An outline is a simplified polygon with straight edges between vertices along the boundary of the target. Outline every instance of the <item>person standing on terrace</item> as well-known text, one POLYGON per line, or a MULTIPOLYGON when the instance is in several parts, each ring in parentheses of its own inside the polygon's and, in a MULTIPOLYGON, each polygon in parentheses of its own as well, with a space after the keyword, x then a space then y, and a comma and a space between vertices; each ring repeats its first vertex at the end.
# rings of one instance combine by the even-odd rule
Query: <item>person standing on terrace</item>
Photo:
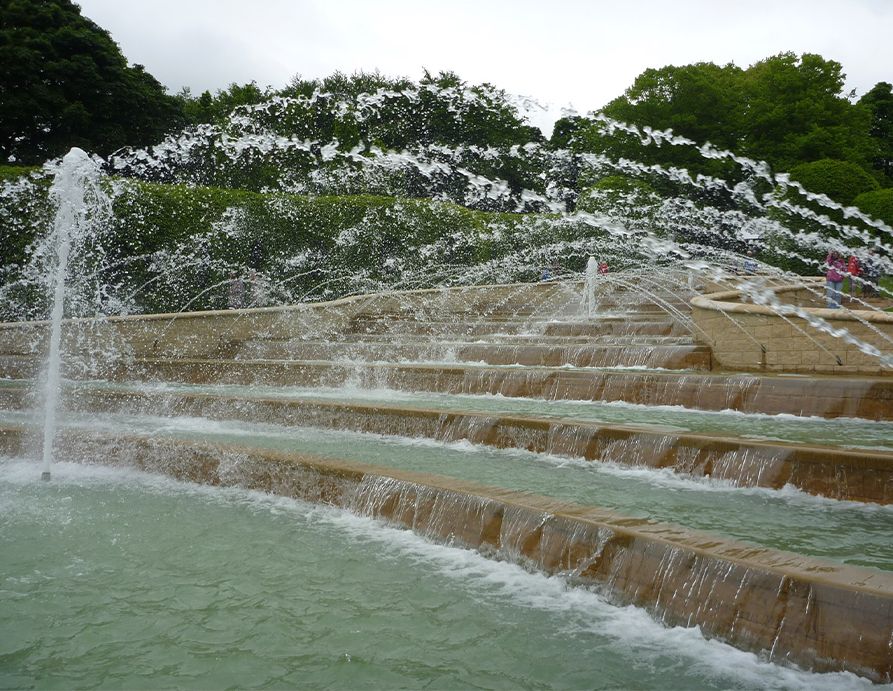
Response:
POLYGON ((827 306, 830 310, 840 308, 843 279, 846 272, 846 267, 843 259, 837 251, 831 250, 825 260, 827 295, 827 306))
POLYGON ((847 273, 849 276, 849 293, 850 301, 852 301, 857 291, 856 288, 858 277, 863 273, 858 259, 855 255, 851 255, 848 260, 847 265, 847 273))

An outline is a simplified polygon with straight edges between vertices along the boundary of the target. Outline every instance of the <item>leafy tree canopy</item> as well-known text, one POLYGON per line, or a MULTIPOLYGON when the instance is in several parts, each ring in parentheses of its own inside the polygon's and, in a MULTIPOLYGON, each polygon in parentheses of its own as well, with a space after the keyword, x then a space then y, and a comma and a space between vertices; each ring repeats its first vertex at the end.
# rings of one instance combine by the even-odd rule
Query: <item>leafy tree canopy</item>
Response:
POLYGON ((692 65, 645 70, 623 96, 611 101, 601 112, 616 120, 650 126, 655 129, 671 129, 675 133, 698 142, 709 141, 722 148, 733 148, 737 145, 741 126, 742 107, 740 91, 736 88, 742 71, 731 64, 722 67, 704 62, 692 65))
POLYGON ((277 93, 284 96, 299 96, 310 97, 317 91, 330 94, 340 99, 356 99, 362 94, 371 94, 381 90, 400 91, 414 87, 412 80, 400 77, 393 78, 382 75, 378 70, 370 72, 360 71, 349 75, 338 71, 323 79, 305 79, 298 74, 294 76, 286 87, 277 93))
POLYGON ((302 113, 302 123, 282 121, 283 134, 297 134, 325 144, 335 138, 351 144, 366 141, 388 149, 402 149, 421 144, 437 143, 451 145, 506 146, 544 140, 542 133, 522 120, 504 92, 488 84, 469 85, 453 72, 441 72, 435 76, 426 71, 419 83, 400 77, 386 77, 377 71, 367 72, 361 71, 348 75, 339 71, 323 79, 306 79, 297 74, 282 90, 260 89, 255 82, 243 85, 233 84, 213 95, 207 91, 195 98, 187 88, 178 95, 190 123, 223 123, 236 107, 257 105, 277 96, 313 101, 313 110, 302 113), (363 99, 375 100, 375 108, 366 108, 363 99))
POLYGON ((69 0, 5 0, 0 6, 0 160, 32 164, 63 153, 73 145, 104 155, 125 145, 148 145, 159 139, 165 132, 181 123, 181 115, 176 102, 141 65, 129 66, 109 34, 81 14, 79 7, 69 0))
MULTIPOLYGON (((188 139, 188 155, 152 167, 146 173, 156 181, 188 181, 197 184, 254 189, 283 189, 320 194, 368 191, 412 197, 464 198, 471 177, 492 181, 494 190, 475 199, 476 207, 490 210, 518 207, 521 190, 545 191, 544 162, 540 147, 527 147, 531 142, 546 145, 540 130, 525 123, 507 93, 488 84, 470 85, 452 72, 426 73, 418 83, 361 72, 349 76, 338 72, 322 80, 306 80, 297 75, 283 91, 260 90, 256 84, 234 85, 213 95, 207 92, 195 99, 185 90, 179 97, 193 124, 212 123, 212 128, 191 128, 170 142, 174 148, 188 139), (253 138, 267 132, 277 144, 262 151, 245 147, 235 151, 224 150, 243 135, 253 138), (358 166, 355 153, 371 161, 385 161, 381 168, 358 166)), ((143 176, 144 155, 118 157, 122 174, 143 176)))
POLYGON ((586 118, 576 115, 559 118, 554 124, 552 134, 549 140, 549 145, 555 149, 568 149, 572 148, 576 139, 585 129, 589 122, 586 118))
MULTIPOLYGON (((625 94, 606 105, 600 114, 619 121, 657 130, 668 130, 698 143, 710 142, 717 147, 770 163, 777 170, 787 170, 800 163, 828 158, 850 161, 867 169, 871 166, 872 152, 877 151, 871 135, 871 111, 867 105, 852 103, 852 94, 843 94, 844 77, 840 63, 811 54, 783 53, 761 61, 744 70, 732 64, 723 66, 707 63, 649 69, 640 74, 625 94)), ((604 124, 590 119, 588 127, 575 126, 574 146, 579 150, 604 153, 614 158, 625 157, 649 163, 682 166, 698 173, 729 177, 721 161, 703 159, 694 147, 660 146, 643 147, 638 136, 615 132, 606 137, 604 124)), ((883 94, 878 92, 880 113, 883 94)))
POLYGON ((269 99, 273 94, 271 88, 262 89, 253 81, 242 86, 232 82, 227 89, 218 90, 213 96, 209 90, 203 92, 197 97, 193 97, 190 89, 186 87, 175 96, 180 103, 187 122, 193 124, 223 122, 236 107, 241 106, 259 104, 269 99))
POLYGON ((872 138, 874 147, 871 156, 875 169, 882 173, 887 184, 893 184, 893 85, 887 82, 879 82, 860 99, 859 103, 869 109, 871 116, 870 134, 872 138))
POLYGON ((843 92, 844 76, 840 63, 812 54, 803 54, 800 58, 789 52, 771 57, 757 63, 744 72, 741 87, 745 109, 742 119, 743 154, 769 162, 781 169, 789 169, 798 163, 826 158, 848 160, 866 166, 871 147, 868 131, 870 124, 868 110, 852 103, 843 92))

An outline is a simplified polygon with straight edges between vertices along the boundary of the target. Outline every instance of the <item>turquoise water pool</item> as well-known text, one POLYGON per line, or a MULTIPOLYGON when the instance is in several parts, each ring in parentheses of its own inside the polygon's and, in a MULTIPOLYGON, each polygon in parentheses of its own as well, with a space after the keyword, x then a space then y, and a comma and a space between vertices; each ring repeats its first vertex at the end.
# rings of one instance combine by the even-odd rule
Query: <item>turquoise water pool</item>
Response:
POLYGON ((125 470, 58 463, 50 483, 35 482, 36 463, 7 458, 0 462, 0 542, 4 565, 0 593, 0 688, 300 688, 715 689, 744 688, 827 689, 868 688, 872 685, 849 674, 818 675, 767 663, 756 656, 704 638, 695 629, 665 628, 637 608, 611 606, 596 594, 462 549, 432 544, 413 534, 340 511, 238 489, 207 488, 125 470))

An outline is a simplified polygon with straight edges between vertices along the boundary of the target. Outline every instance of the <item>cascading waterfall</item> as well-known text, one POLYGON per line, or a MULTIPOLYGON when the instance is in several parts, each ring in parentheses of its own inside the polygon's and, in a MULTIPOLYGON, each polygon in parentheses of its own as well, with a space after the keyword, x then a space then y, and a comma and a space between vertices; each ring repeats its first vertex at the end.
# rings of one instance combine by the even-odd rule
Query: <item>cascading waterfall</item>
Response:
MULTIPOLYGON (((816 659, 790 618, 769 612, 759 638, 740 633, 739 609, 760 616, 776 605, 813 616, 812 573, 843 573, 835 584, 853 593, 874 578, 866 596, 888 608, 889 547, 877 548, 893 498, 886 489, 891 457, 889 382, 843 377, 835 390, 828 381, 712 372, 710 348, 694 342, 688 303, 704 282, 729 280, 740 257, 723 242, 768 244, 761 232, 792 242, 789 254, 807 264, 830 243, 754 215, 783 207, 804 218, 810 213, 726 182, 653 166, 582 155, 587 174, 648 173, 699 191, 724 190, 741 209, 719 211, 677 198, 654 202, 645 217, 634 199, 621 200, 607 213, 568 212, 560 185, 522 191, 475 171, 474 160, 526 162, 548 154, 540 144, 500 151, 436 145, 400 152, 283 137, 271 124, 297 102, 286 100, 238 111, 227 123, 184 133, 149 152, 122 152, 109 165, 118 174, 197 185, 217 178, 193 178, 195 157, 212 150, 230 173, 267 154, 274 165, 304 155, 318 159, 306 179, 285 173, 272 189, 288 193, 343 193, 366 185, 378 192, 400 193, 407 170, 422 180, 427 195, 486 210, 555 212, 510 224, 502 218, 439 237, 423 233, 399 245, 377 244, 371 212, 351 218, 329 238, 268 257, 247 285, 264 285, 263 299, 243 301, 246 310, 139 317, 156 287, 176 297, 173 312, 220 306, 219 294, 248 268, 216 248, 238 249, 252 238, 254 219, 243 208, 226 208, 200 233, 159 248, 139 237, 92 273, 70 267, 98 249, 92 215, 100 197, 96 167, 85 153, 74 149, 62 162, 52 189, 57 208, 50 245, 42 249, 53 293, 46 372, 43 477, 50 478, 62 378, 77 396, 58 443, 60 457, 127 465, 185 480, 273 493, 386 519, 442 543, 460 545, 603 589, 611 602, 639 604, 666 623, 693 626, 750 651, 801 663, 815 670, 850 670, 878 681, 890 678, 881 655, 890 638, 881 614, 870 623, 877 656, 864 660, 857 649, 816 659), (63 352, 80 322, 63 327, 63 318, 116 314, 110 330, 133 350, 101 378, 63 371, 63 352), (800 581, 774 568, 792 558, 785 550, 804 550, 800 581), (293 307, 272 307, 267 304, 328 300, 366 291, 382 292, 293 307), (72 273, 103 285, 85 289, 65 280, 72 273), (765 562, 739 564, 739 555, 765 552, 765 562), (611 262, 611 276, 600 275, 597 257, 611 262), (547 266, 558 280, 535 283, 547 266), (669 521, 697 530, 693 537, 669 521), (84 299, 72 308, 72 290, 84 299)), ((29 375, 22 350, 0 352, 11 363, 0 386, 1 451, 14 454, 28 421, 16 416, 29 375)), ((125 209, 140 206, 134 181, 108 177, 102 180, 125 209)), ((867 218, 833 228, 859 244, 865 226, 880 232, 877 245, 887 250, 886 229, 867 218)), ((421 97, 411 93, 360 96, 357 118, 371 118, 387 99, 421 97)), ((399 199, 380 214, 403 233, 412 204, 399 199)), ((5 271, 0 296, 18 296, 34 275, 5 271)), ((270 194, 262 205, 286 218, 305 203, 270 194)), ((744 297, 764 302, 765 283, 742 284, 744 297)), ((836 591, 823 594, 822 607, 854 606, 836 591)), ((664 133, 650 132, 643 144, 685 145, 664 133)), ((737 158, 735 162, 770 184, 763 168, 737 158)), ((280 595, 287 578, 268 587, 271 601, 280 595)), ((29 304, 16 314, 16 320, 38 314, 29 304)), ((440 210, 444 219, 461 221, 461 213, 440 210)), ((727 155, 704 146, 707 158, 727 155)), ((79 353, 97 357, 87 341, 79 353)), ((334 113, 354 106, 336 101, 334 113)))

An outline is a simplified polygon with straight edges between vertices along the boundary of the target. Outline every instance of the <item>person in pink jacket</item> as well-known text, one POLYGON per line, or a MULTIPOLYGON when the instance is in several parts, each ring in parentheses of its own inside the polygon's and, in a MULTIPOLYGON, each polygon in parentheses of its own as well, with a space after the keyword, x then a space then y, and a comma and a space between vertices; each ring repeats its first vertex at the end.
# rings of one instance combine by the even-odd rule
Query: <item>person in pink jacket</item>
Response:
POLYGON ((840 254, 832 249, 829 253, 825 261, 826 273, 827 299, 827 307, 830 309, 836 309, 840 307, 843 281, 846 270, 846 266, 844 261, 840 254))

